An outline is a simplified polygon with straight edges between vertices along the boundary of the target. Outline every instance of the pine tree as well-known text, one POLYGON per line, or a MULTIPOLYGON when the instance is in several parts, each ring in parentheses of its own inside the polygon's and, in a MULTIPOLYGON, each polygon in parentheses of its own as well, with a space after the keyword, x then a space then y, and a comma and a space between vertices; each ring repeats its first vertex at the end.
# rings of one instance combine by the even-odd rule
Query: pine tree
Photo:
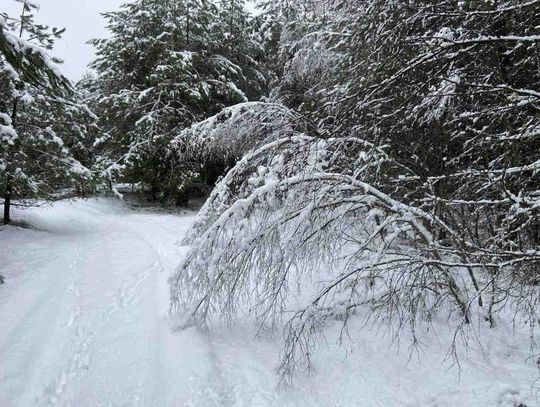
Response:
POLYGON ((20 0, 22 12, 19 18, 0 17, 0 92, 2 96, 0 103, 0 170, 0 193, 4 199, 4 223, 10 223, 10 209, 15 198, 18 205, 37 199, 50 199, 60 189, 70 183, 83 179, 88 176, 88 170, 75 160, 68 148, 80 135, 73 136, 71 140, 63 134, 60 122, 65 116, 65 106, 76 107, 71 101, 72 93, 70 82, 60 73, 55 60, 49 57, 48 52, 63 31, 34 23, 34 12, 37 7, 34 3, 20 0))
POLYGON ((133 181, 140 181, 150 187, 152 198, 166 200, 175 196, 181 201, 186 185, 182 172, 197 174, 201 168, 179 168, 180 163, 168 162, 165 154, 168 144, 179 131, 193 123, 218 112, 224 107, 247 100, 247 95, 256 98, 263 86, 264 77, 256 72, 256 61, 249 54, 251 50, 241 48, 246 44, 252 46, 246 14, 241 14, 229 25, 222 21, 223 15, 218 7, 205 1, 140 0, 124 5, 120 11, 107 14, 109 29, 112 35, 110 39, 94 41, 98 56, 93 66, 97 73, 96 85, 100 95, 95 101, 95 108, 102 120, 103 137, 98 141, 98 168, 104 176, 112 178, 121 176, 133 181), (235 31, 234 42, 230 37, 229 28, 235 31))

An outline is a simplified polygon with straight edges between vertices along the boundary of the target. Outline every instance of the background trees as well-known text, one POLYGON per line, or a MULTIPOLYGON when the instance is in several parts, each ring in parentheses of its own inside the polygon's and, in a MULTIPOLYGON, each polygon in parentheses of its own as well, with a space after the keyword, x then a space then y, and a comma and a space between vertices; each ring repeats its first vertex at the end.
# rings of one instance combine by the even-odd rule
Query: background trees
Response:
POLYGON ((181 167, 181 163, 169 161, 166 157, 167 146, 177 133, 191 124, 219 112, 222 108, 261 95, 266 85, 266 77, 259 71, 258 60, 261 51, 253 39, 253 30, 250 19, 239 2, 225 2, 218 6, 205 1, 186 1, 154 0, 128 3, 120 11, 108 14, 110 39, 94 41, 98 57, 93 66, 97 74, 93 84, 97 91, 94 106, 100 117, 104 135, 98 141, 100 156, 99 167, 108 176, 121 176, 142 182, 150 187, 152 199, 185 201, 185 193, 190 183, 183 177, 188 173, 197 174, 198 168, 181 167))

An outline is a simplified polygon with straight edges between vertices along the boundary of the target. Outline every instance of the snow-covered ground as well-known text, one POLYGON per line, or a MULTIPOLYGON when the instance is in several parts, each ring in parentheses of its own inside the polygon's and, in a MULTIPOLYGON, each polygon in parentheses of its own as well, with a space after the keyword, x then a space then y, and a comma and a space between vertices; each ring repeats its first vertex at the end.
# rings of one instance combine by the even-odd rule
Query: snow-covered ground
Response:
POLYGON ((496 331, 482 330, 480 344, 472 343, 468 356, 462 355, 461 372, 446 358, 452 330, 445 331, 443 321, 437 336, 430 332, 425 335, 420 353, 411 355, 404 344, 398 352, 383 334, 353 325, 351 334, 354 339, 346 352, 337 345, 332 334, 339 330, 339 326, 329 329, 328 342, 319 348, 314 361, 317 369, 310 375, 298 375, 291 389, 277 388, 276 369, 280 347, 279 338, 255 338, 255 328, 248 323, 206 332, 193 328, 173 333, 168 320, 168 277, 188 249, 178 244, 193 220, 194 213, 177 214, 131 208, 119 200, 103 198, 57 203, 53 206, 17 212, 14 217, 32 227, 0 227, 0 273, 6 277, 6 284, 0 287, 0 406, 277 406, 500 406, 511 407, 540 405, 534 393, 538 372, 528 353, 528 337, 519 328, 516 334, 502 323, 496 331))

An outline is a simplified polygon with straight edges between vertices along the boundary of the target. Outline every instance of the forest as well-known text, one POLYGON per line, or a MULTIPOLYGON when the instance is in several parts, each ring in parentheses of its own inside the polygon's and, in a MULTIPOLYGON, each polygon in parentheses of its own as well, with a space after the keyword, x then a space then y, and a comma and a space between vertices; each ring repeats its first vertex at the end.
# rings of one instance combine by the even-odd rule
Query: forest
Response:
MULTIPOLYGON (((444 360, 465 373, 468 354, 481 355, 485 345, 517 334, 514 349, 524 349, 518 363, 530 369, 512 383, 522 389, 477 399, 461 405, 523 407, 537 406, 540 325, 540 0, 280 0, 246 3, 242 0, 133 0, 104 15, 109 36, 90 40, 96 55, 81 81, 73 82, 62 74, 62 61, 54 57, 54 43, 70 31, 39 24, 39 10, 47 1, 15 0, 21 6, 18 16, 0 12, 0 200, 3 210, 0 247, 23 225, 18 214, 53 206, 103 199, 115 206, 134 194, 142 204, 176 213, 192 213, 189 227, 168 240, 184 251, 171 260, 163 294, 169 328, 178 334, 195 331, 208 335, 243 322, 255 328, 252 338, 270 338, 278 344, 270 363, 276 391, 290 391, 325 367, 319 356, 330 341, 346 354, 360 341, 390 341, 410 360, 424 353, 427 332, 444 337, 444 360)), ((279 401, 242 403, 241 397, 221 394, 217 402, 201 401, 192 405, 300 405, 357 406, 357 401, 321 402, 279 401)), ((459 398, 431 400, 366 401, 366 405, 457 405, 459 398)), ((0 249, 0 297, 10 290, 9 252, 0 249)), ((144 402, 140 405, 188 405, 166 401, 144 402)), ((11 405, 11 393, 0 389, 0 399, 11 405)), ((64 405, 60 398, 47 405, 64 405)))

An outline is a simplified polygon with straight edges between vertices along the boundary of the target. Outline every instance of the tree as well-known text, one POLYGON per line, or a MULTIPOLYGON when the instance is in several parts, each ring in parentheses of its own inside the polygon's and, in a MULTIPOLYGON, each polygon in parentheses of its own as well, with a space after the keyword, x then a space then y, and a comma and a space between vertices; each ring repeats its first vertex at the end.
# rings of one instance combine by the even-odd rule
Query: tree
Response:
MULTIPOLYGON (((214 185, 228 169, 232 167, 247 153, 254 148, 267 142, 293 133, 296 126, 294 114, 284 106, 276 103, 262 102, 246 102, 227 107, 217 114, 191 126, 182 131, 171 141, 166 158, 176 163, 177 181, 187 183, 197 179, 203 184, 200 188, 210 185, 214 185)), ((176 188, 181 190, 181 185, 176 188)))
POLYGON ((285 338, 280 371, 286 379, 299 367, 311 367, 310 354, 327 321, 340 320, 346 333, 349 319, 357 316, 386 325, 398 337, 405 327, 415 333, 438 313, 446 313, 458 333, 465 335, 474 318, 481 327, 496 327, 498 313, 509 309, 530 326, 532 339, 538 327, 539 237, 539 76, 539 1, 455 2, 365 0, 350 2, 294 2, 281 6, 284 19, 280 48, 285 60, 283 74, 272 93, 303 120, 304 132, 259 146, 247 153, 216 187, 189 235, 192 249, 171 280, 172 310, 187 315, 183 323, 209 323, 214 315, 230 321, 240 307, 255 315, 261 325, 282 328, 285 338))
MULTIPOLYGON (((174 135, 191 124, 220 111, 223 107, 247 100, 246 89, 250 90, 250 95, 257 94, 265 77, 256 73, 256 63, 248 54, 251 50, 241 48, 250 43, 249 27, 238 27, 235 20, 235 40, 231 41, 230 35, 223 30, 231 28, 221 20, 222 16, 218 7, 205 1, 140 0, 125 5, 117 12, 107 14, 111 39, 94 41, 98 57, 93 66, 97 73, 96 86, 100 91, 94 107, 102 120, 103 137, 98 142, 99 159, 98 166, 106 176, 140 181, 149 186, 153 198, 166 200, 173 196, 184 202, 186 183, 178 178, 177 164, 166 160, 165 152, 174 135)), ((246 15, 242 14, 242 24, 247 24, 246 15)))
POLYGON ((54 60, 48 56, 47 51, 51 49, 55 40, 64 32, 34 23, 33 13, 37 7, 34 3, 27 1, 19 1, 23 10, 19 19, 13 19, 6 15, 0 18, 0 91, 3 96, 0 102, 0 166, 2 173, 0 180, 0 192, 4 199, 4 223, 10 223, 10 210, 13 200, 49 199, 62 187, 71 182, 83 179, 88 176, 88 170, 74 159, 68 147, 79 135, 70 138, 59 132, 61 126, 58 120, 62 120, 67 106, 76 107, 70 100, 72 93, 70 82, 60 72, 54 60))

